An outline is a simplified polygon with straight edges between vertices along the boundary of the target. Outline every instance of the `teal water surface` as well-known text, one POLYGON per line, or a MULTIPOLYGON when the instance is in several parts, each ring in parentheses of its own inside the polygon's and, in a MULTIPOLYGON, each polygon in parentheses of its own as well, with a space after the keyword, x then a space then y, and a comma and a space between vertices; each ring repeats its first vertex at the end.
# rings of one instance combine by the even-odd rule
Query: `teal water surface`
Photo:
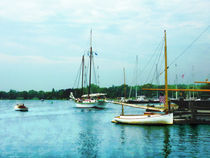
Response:
MULTIPOLYGON (((37 101, 27 100, 23 101, 17 100, 0 100, 0 157, 15 157, 19 158, 26 157, 31 157, 35 158, 40 157, 48 157, 52 158, 63 157, 145 157, 210 157, 210 125, 182 125, 160 126, 124 125, 111 123, 112 118, 120 114, 121 110, 121 106, 108 103, 105 109, 82 109, 74 107, 74 102, 68 101, 37 101), (23 103, 29 108, 29 112, 22 112, 14 111, 14 106, 18 103, 23 103)), ((126 107, 124 112, 131 114, 143 113, 144 110, 126 107)))

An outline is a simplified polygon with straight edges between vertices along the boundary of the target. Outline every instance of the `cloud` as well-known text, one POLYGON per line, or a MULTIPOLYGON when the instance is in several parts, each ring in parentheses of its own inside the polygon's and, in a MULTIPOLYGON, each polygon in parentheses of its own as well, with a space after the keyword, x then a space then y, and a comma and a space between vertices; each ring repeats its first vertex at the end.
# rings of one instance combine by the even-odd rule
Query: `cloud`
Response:
POLYGON ((62 56, 55 59, 55 58, 48 58, 41 56, 30 56, 32 55, 25 56, 21 55, 19 56, 15 55, 11 55, 0 53, 0 60, 1 64, 4 63, 10 64, 8 63, 15 64, 38 64, 46 65, 59 64, 66 64, 70 63, 73 64, 79 64, 81 59, 77 57, 62 57, 62 56))
MULTIPOLYGON (((196 38, 203 29, 210 24, 210 13, 209 8, 210 4, 210 0, 169 0, 171 1, 163 0, 114 0, 99 1, 97 0, 39 0, 21 0, 17 2, 16 0, 4 0, 0 2, 0 22, 3 31, 0 38, 0 46, 1 50, 0 57, 0 62, 9 64, 11 63, 27 65, 30 64, 44 65, 48 65, 49 70, 61 64, 63 69, 70 64, 69 72, 80 66, 81 55, 89 50, 89 30, 93 27, 93 50, 100 54, 96 57, 96 61, 101 68, 103 77, 107 85, 113 81, 121 83, 122 67, 131 72, 135 61, 135 56, 139 54, 141 66, 147 65, 148 58, 153 55, 153 51, 163 36, 163 30, 167 29, 169 62, 191 43, 192 39, 196 38), (113 76, 112 81, 108 76, 113 76)), ((193 54, 202 48, 208 48, 210 35, 205 35, 195 45, 196 49, 192 49, 184 57, 190 56, 191 60, 195 59, 193 54)), ((189 67, 189 62, 186 66, 184 62, 179 67, 189 67)), ((210 55, 207 49, 205 55, 210 55)), ((148 76, 146 73, 141 76, 148 76)))
MULTIPOLYGON (((167 0, 152 1, 126 0, 122 1, 118 0, 114 1, 110 0, 105 1, 91 0, 86 1, 82 0, 44 0, 46 1, 38 0, 21 0, 17 4, 15 0, 9 0, 5 1, 0 1, 0 17, 4 18, 8 18, 12 20, 18 21, 33 22, 43 22, 54 16, 63 17, 66 19, 66 22, 78 24, 103 24, 107 22, 109 26, 112 23, 125 24, 130 21, 135 21, 137 25, 143 21, 145 21, 144 25, 159 24, 163 22, 168 23, 173 16, 185 16, 196 17, 196 19, 201 17, 207 18, 209 13, 209 8, 210 2, 206 0, 194 0, 192 1, 188 0, 184 1, 178 0, 165 1, 167 0), (152 17, 158 17, 155 19, 152 17)), ((193 20, 192 18, 187 20, 193 20)))

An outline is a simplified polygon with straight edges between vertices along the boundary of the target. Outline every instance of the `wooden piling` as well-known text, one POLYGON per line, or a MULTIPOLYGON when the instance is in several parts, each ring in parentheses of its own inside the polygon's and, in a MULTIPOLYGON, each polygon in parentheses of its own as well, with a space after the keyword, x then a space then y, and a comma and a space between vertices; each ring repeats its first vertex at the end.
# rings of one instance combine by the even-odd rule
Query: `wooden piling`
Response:
POLYGON ((124 116, 124 105, 122 103, 122 111, 121 116, 124 116))
POLYGON ((190 101, 188 107, 186 108, 180 108, 176 110, 173 111, 174 115, 174 123, 177 124, 210 124, 210 105, 208 106, 196 105, 196 102, 194 101, 190 101))

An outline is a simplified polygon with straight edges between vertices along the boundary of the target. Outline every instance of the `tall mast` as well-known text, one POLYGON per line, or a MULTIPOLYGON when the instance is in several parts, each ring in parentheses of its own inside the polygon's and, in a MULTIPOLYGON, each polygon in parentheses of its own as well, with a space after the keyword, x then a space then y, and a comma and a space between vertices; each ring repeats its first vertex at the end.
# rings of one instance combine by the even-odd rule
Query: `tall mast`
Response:
POLYGON ((137 98, 137 86, 138 80, 137 82, 138 78, 138 56, 136 56, 136 95, 135 93, 136 96, 135 97, 137 98))
POLYGON ((84 56, 83 54, 82 59, 82 96, 84 92, 84 88, 83 87, 84 87, 83 82, 84 84, 84 56))
POLYGON ((167 62, 167 50, 166 35, 166 30, 164 30, 164 34, 165 46, 165 107, 167 112, 168 110, 168 89, 167 74, 167 67, 168 69, 167 62))
POLYGON ((91 74, 92 60, 92 30, 91 28, 90 35, 90 67, 89 78, 89 82, 88 95, 89 97, 91 86, 91 74))

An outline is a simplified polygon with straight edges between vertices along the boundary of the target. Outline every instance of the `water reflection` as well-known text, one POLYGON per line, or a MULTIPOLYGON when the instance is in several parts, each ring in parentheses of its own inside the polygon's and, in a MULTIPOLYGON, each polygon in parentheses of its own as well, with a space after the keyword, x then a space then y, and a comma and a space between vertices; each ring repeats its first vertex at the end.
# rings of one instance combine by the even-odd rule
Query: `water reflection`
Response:
POLYGON ((191 152, 199 153, 199 151, 200 147, 198 143, 199 139, 198 136, 198 132, 199 126, 197 125, 190 125, 189 130, 189 142, 191 145, 191 150, 192 148, 191 152))
POLYGON ((125 126, 123 124, 120 129, 121 129, 120 132, 120 142, 122 145, 125 144, 126 140, 125 131, 125 126))
MULTIPOLYGON (((206 157, 210 154, 209 150, 210 126, 206 125, 193 126, 185 125, 161 126, 141 126, 113 124, 109 122, 119 111, 120 107, 117 105, 110 105, 110 107, 103 110, 93 109, 81 109, 75 108, 73 103, 69 105, 69 102, 65 101, 53 101, 53 105, 50 101, 39 102, 41 101, 27 101, 23 102, 29 107, 29 112, 25 113, 17 112, 13 110, 14 105, 20 101, 1 101, 0 106, 1 115, 0 116, 0 139, 0 157, 206 157)), ((127 109, 134 113, 139 111, 138 110, 132 109, 127 109)))
POLYGON ((171 147, 170 136, 170 128, 171 127, 168 126, 164 127, 163 131, 164 129, 164 135, 163 148, 163 152, 164 150, 163 154, 165 158, 166 158, 170 155, 171 151, 171 147))
POLYGON ((93 109, 81 109, 80 112, 81 112, 79 124, 79 131, 77 143, 78 147, 77 146, 78 153, 80 156, 81 157, 85 157, 92 158, 97 157, 98 153, 99 145, 100 143, 98 137, 97 132, 99 132, 95 126, 96 124, 94 123, 95 121, 100 122, 100 118, 97 118, 97 121, 94 117, 95 110, 93 109))

